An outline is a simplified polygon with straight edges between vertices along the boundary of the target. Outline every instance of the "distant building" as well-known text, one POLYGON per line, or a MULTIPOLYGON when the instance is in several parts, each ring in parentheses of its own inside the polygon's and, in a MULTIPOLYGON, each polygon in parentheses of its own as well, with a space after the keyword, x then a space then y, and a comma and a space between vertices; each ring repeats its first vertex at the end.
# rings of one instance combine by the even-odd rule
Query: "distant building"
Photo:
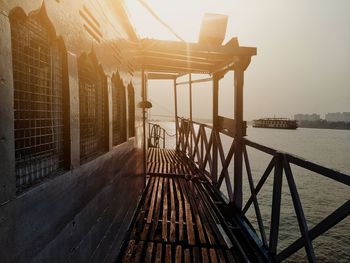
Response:
POLYGON ((314 114, 296 114, 294 115, 294 119, 298 121, 316 121, 320 120, 320 115, 318 114, 312 113, 314 114))
POLYGON ((325 116, 326 121, 331 122, 350 122, 350 112, 337 112, 335 113, 327 113, 325 116))

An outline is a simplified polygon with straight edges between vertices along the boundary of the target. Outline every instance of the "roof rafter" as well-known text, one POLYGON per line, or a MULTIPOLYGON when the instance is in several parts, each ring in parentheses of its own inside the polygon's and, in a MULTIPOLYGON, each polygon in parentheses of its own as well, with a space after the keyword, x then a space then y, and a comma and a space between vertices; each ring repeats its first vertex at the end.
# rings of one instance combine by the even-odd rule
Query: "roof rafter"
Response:
MULTIPOLYGON (((191 73, 208 74, 212 74, 218 71, 223 70, 232 69, 233 64, 238 62, 245 57, 250 57, 256 55, 256 48, 250 47, 243 47, 239 46, 237 38, 234 38, 225 45, 214 46, 205 44, 180 42, 178 41, 169 41, 146 39, 140 41, 138 46, 124 51, 130 58, 131 63, 135 66, 136 69, 142 69, 148 72, 178 74, 191 73)), ((174 76, 166 76, 170 78, 174 76)), ((156 75, 151 76, 155 77, 156 75)))

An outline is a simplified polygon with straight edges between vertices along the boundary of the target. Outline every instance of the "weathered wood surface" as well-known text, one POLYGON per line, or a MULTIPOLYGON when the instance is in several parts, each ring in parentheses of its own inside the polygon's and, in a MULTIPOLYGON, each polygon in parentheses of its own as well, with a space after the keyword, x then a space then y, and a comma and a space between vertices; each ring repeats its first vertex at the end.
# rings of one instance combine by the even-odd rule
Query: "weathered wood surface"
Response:
POLYGON ((148 171, 150 175, 141 208, 136 215, 136 220, 131 229, 131 233, 126 245, 124 253, 120 258, 123 262, 236 262, 240 259, 227 224, 217 207, 217 199, 213 191, 208 189, 212 186, 198 175, 186 158, 177 154, 174 150, 162 149, 149 149, 148 154, 148 171), (166 167, 167 164, 179 165, 189 169, 184 173, 180 170, 174 172, 158 167, 166 167), (150 164, 157 164, 154 169, 150 164))
POLYGON ((175 150, 166 149, 150 148, 147 155, 148 162, 147 163, 147 170, 148 174, 153 175, 159 174, 168 175, 195 175, 195 168, 187 162, 183 156, 177 154, 175 150))

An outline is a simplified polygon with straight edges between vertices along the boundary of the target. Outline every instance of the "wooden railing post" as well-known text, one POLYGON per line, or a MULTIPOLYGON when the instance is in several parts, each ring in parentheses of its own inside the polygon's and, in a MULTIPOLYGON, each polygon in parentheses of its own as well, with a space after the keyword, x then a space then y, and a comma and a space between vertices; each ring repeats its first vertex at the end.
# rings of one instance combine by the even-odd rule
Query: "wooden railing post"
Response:
POLYGON ((175 122, 176 134, 175 138, 176 136, 176 150, 178 147, 179 133, 178 120, 177 103, 177 89, 176 80, 175 78, 173 82, 174 86, 174 104, 175 118, 175 122))
MULTIPOLYGON (((189 125, 192 125, 193 118, 192 101, 192 75, 193 74, 189 73, 189 105, 190 117, 190 121, 189 125)), ((193 130, 189 129, 189 135, 190 139, 189 144, 189 155, 192 160, 193 158, 193 148, 192 135, 192 131, 193 130)))
MULTIPOLYGON (((288 258, 302 248, 305 248, 308 262, 316 262, 315 252, 313 246, 312 241, 339 223, 350 215, 350 201, 348 200, 316 225, 309 229, 302 205, 293 173, 291 168, 291 164, 333 180, 350 187, 350 175, 333 170, 293 155, 286 153, 282 153, 274 149, 251 141, 243 138, 244 146, 249 146, 266 154, 274 156, 265 171, 256 185, 254 186, 248 155, 244 147, 243 152, 247 170, 247 175, 251 190, 251 195, 242 211, 244 216, 253 202, 254 204, 260 232, 265 232, 262 217, 260 211, 257 197, 265 184, 272 170, 274 169, 274 176, 273 183, 269 243, 267 248, 274 261, 280 262, 288 258), (300 237, 277 253, 281 216, 281 203, 283 179, 285 175, 299 227, 300 233, 300 237)), ((262 235, 262 243, 268 243, 263 240, 267 238, 262 235)))
POLYGON ((301 234, 304 239, 304 243, 306 252, 308 259, 309 262, 316 262, 315 254, 307 224, 306 220, 298 192, 296 184, 294 180, 290 165, 285 155, 283 157, 284 169, 289 187, 293 203, 294 208, 296 213, 300 231, 301 234))
POLYGON ((234 161, 234 202, 237 209, 240 210, 242 209, 242 202, 243 198, 242 187, 242 164, 243 160, 242 153, 243 148, 242 145, 242 140, 243 136, 242 132, 243 126, 242 128, 243 122, 243 92, 244 72, 240 69, 234 71, 234 109, 235 131, 234 140, 235 144, 234 161))
MULTIPOLYGON (((218 147, 215 134, 216 133, 218 129, 218 99, 219 93, 218 95, 219 83, 219 78, 217 74, 214 74, 213 79, 213 97, 212 95, 213 101, 213 110, 212 108, 213 117, 212 115, 213 121, 213 125, 212 134, 213 138, 212 155, 212 172, 211 170, 212 180, 213 184, 216 185, 217 184, 218 168, 218 147)), ((219 133, 218 136, 220 136, 219 133)))
MULTIPOLYGON (((146 186, 147 166, 147 151, 146 132, 146 108, 144 108, 142 109, 143 127, 143 163, 144 181, 144 189, 146 186)), ((147 91, 146 82, 147 82, 144 70, 142 68, 142 100, 145 101, 147 100, 147 91)))
POLYGON ((273 188, 272 205, 271 214, 270 235, 269 248, 270 252, 272 255, 276 255, 278 240, 279 227, 280 219, 281 197, 282 191, 282 187, 283 165, 283 157, 280 153, 276 157, 276 161, 274 173, 273 188))

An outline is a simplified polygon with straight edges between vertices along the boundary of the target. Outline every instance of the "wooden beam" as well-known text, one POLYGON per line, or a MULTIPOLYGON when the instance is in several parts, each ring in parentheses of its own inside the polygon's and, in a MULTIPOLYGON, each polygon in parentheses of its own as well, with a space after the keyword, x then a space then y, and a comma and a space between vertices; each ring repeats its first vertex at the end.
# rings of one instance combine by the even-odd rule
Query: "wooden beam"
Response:
MULTIPOLYGON (((200 68, 182 67, 178 67, 162 65, 143 65, 143 67, 145 70, 146 71, 155 71, 161 73, 161 72, 168 73, 180 73, 178 74, 184 73, 207 74, 211 73, 209 72, 211 71, 200 68)), ((140 68, 142 67, 138 68, 136 69, 142 69, 140 68)))
POLYGON ((221 62, 228 58, 226 54, 222 55, 212 54, 197 56, 189 55, 183 52, 172 52, 174 51, 164 52, 155 50, 151 50, 149 51, 138 51, 134 52, 131 58, 133 60, 137 59, 158 58, 177 60, 189 60, 194 62, 203 63, 216 63, 221 62))
POLYGON ((233 44, 229 44, 222 46, 215 46, 204 44, 179 42, 175 41, 169 41, 151 40, 147 39, 145 40, 141 40, 139 46, 124 50, 123 54, 131 58, 131 60, 137 69, 141 69, 143 65, 145 70, 172 73, 206 73, 210 74, 225 70, 232 70, 236 63, 242 64, 241 60, 250 60, 250 57, 256 55, 256 48, 248 47, 240 47, 236 39, 233 44))
MULTIPOLYGON (((144 183, 143 188, 147 187, 146 186, 147 165, 147 157, 146 134, 146 109, 144 108, 142 109, 143 127, 143 169, 144 183)), ((145 73, 143 69, 142 71, 142 80, 141 78, 142 84, 142 101, 146 101, 147 99, 146 82, 145 73)))
POLYGON ((232 70, 232 66, 236 63, 239 62, 240 58, 241 57, 235 56, 228 59, 222 61, 218 63, 211 68, 211 71, 214 73, 224 72, 225 73, 230 70, 232 70))
MULTIPOLYGON (((213 78, 203 78, 205 79, 191 80, 193 85, 194 82, 195 83, 199 83, 208 82, 213 80, 213 78)), ((177 82, 176 84, 177 86, 181 85, 185 85, 189 84, 189 81, 185 81, 181 82, 177 82)))
POLYGON ((206 44, 193 43, 173 41, 167 41, 151 40, 147 39, 141 41, 144 50, 161 50, 179 51, 190 54, 191 53, 215 53, 231 55, 235 55, 252 56, 256 55, 256 48, 252 47, 237 47, 229 45, 225 46, 214 46, 206 44))
MULTIPOLYGON (((350 213, 350 200, 348 200, 331 214, 325 218, 319 223, 310 230, 309 231, 310 238, 313 240, 333 227, 347 217, 350 213)), ((305 242, 303 237, 300 237, 290 245, 279 253, 276 257, 277 261, 280 262, 287 258, 294 253, 300 249, 304 246, 305 242)))
POLYGON ((150 80, 167 80, 176 79, 177 77, 177 75, 175 74, 157 73, 148 73, 147 75, 147 79, 150 80))
POLYGON ((190 104, 189 103, 190 109, 190 120, 192 123, 192 75, 190 72, 189 77, 189 102, 190 104))
POLYGON ((243 92, 244 74, 244 70, 238 67, 234 70, 234 108, 235 130, 235 135, 234 139, 235 143, 234 166, 234 199, 235 205, 238 210, 242 209, 243 196, 242 187, 242 175, 243 153, 243 92))
POLYGON ((175 78, 173 82, 174 88, 174 104, 175 118, 176 134, 176 148, 178 145, 178 139, 179 141, 178 134, 178 130, 179 126, 178 128, 178 123, 177 116, 178 118, 177 103, 177 91, 176 80, 175 78))
POLYGON ((274 173, 273 187, 272 204, 271 216, 269 242, 269 252, 274 256, 275 256, 277 252, 278 240, 280 221, 280 216, 281 202, 282 186, 283 174, 282 157, 280 153, 277 157, 276 155, 276 161, 274 173))
POLYGON ((123 52, 123 56, 130 57, 130 59, 144 57, 144 56, 161 57, 165 57, 170 59, 172 58, 185 59, 189 59, 200 62, 203 61, 207 61, 209 60, 213 62, 219 62, 224 60, 228 58, 228 54, 222 53, 193 53, 195 52, 190 53, 183 51, 185 50, 180 51, 176 50, 162 50, 164 51, 156 50, 141 50, 136 49, 132 50, 127 50, 123 52))
MULTIPOLYGON (((189 77, 189 91, 190 113, 190 124, 188 125, 192 126, 193 115, 192 98, 192 75, 190 72, 189 77)), ((192 131, 190 128, 190 136, 189 134, 190 142, 190 157, 192 156, 193 146, 193 142, 191 133, 192 131)))
POLYGON ((154 56, 142 56, 137 58, 136 59, 135 57, 133 62, 137 64, 165 64, 186 65, 191 65, 204 66, 211 67, 215 66, 216 63, 209 60, 203 61, 193 61, 189 58, 188 57, 178 58, 174 59, 174 58, 154 56))
MULTIPOLYGON (((213 126, 213 133, 214 135, 217 131, 218 125, 218 109, 219 83, 219 79, 217 75, 213 75, 213 93, 212 97, 213 101, 212 100, 213 106, 212 110, 213 126)), ((213 184, 217 184, 218 156, 218 143, 216 139, 216 136, 213 136, 213 149, 212 156, 213 163, 211 172, 212 176, 212 180, 213 184)))
POLYGON ((211 70, 214 66, 214 64, 202 63, 196 63, 198 62, 192 63, 191 61, 181 60, 175 60, 160 58, 155 58, 151 59, 139 59, 135 61, 136 65, 157 65, 160 67, 167 67, 182 68, 199 69, 205 71, 211 71, 211 70))

